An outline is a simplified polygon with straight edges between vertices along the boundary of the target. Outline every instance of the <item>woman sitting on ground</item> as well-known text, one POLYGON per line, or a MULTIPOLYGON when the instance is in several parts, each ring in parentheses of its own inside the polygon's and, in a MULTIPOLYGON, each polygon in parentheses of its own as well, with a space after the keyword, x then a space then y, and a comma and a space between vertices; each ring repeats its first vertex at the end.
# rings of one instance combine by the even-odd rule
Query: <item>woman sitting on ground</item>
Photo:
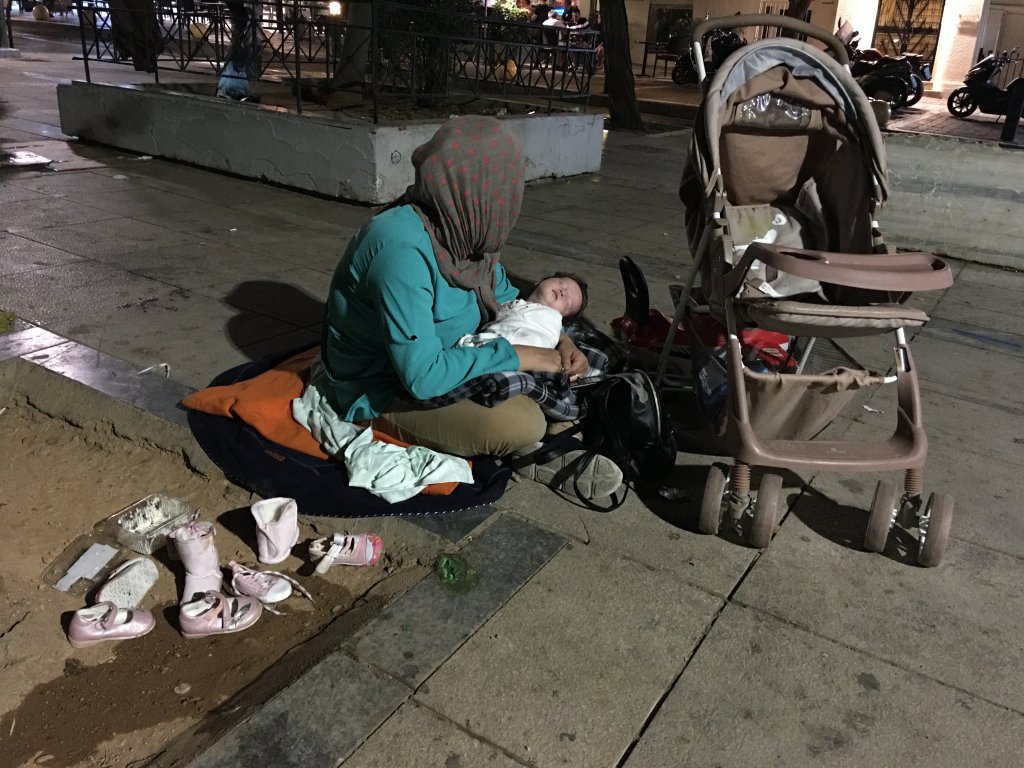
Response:
MULTIPOLYGON (((496 255, 518 219, 525 186, 525 156, 520 142, 496 119, 476 116, 451 119, 425 144, 413 151, 415 182, 397 202, 372 218, 354 237, 336 269, 331 283, 321 352, 330 406, 346 421, 365 423, 402 441, 457 455, 529 456, 544 436, 548 425, 538 403, 520 394, 490 409, 467 399, 443 408, 427 409, 416 402, 443 395, 475 377, 502 371, 564 372, 574 377, 587 371, 587 358, 563 333, 555 350, 515 344, 501 338, 479 347, 457 346, 458 340, 494 318, 498 305, 518 297, 496 255)), ((571 462, 581 454, 577 451, 555 460, 552 466, 538 467, 521 458, 516 463, 518 472, 566 489, 571 487, 571 462)), ((600 457, 587 468, 583 484, 595 497, 612 493, 621 482, 621 473, 611 461, 600 457)))

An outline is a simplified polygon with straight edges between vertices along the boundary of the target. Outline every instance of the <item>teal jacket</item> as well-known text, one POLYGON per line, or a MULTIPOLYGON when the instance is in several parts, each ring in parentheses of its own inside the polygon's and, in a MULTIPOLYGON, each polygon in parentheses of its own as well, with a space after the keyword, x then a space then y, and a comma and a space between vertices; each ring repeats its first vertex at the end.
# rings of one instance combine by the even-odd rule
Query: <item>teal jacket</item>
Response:
MULTIPOLYGON (((403 390, 419 401, 447 393, 466 381, 488 373, 519 369, 519 359, 511 345, 503 338, 481 347, 455 347, 456 342, 465 334, 476 332, 483 319, 474 292, 449 285, 439 271, 427 232, 415 211, 410 206, 399 206, 377 215, 354 236, 334 273, 328 298, 322 344, 322 358, 332 390, 329 395, 338 414, 348 421, 365 421, 383 413, 403 390)), ((496 297, 499 303, 517 299, 518 291, 511 285, 502 266, 497 266, 496 297)))

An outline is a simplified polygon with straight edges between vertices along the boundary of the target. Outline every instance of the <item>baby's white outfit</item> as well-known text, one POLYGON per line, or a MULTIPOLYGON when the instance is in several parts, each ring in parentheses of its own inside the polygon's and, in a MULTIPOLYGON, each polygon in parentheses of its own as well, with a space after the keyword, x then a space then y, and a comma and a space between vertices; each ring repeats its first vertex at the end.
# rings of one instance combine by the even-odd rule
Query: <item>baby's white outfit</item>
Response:
POLYGON ((481 346, 498 338, 504 338, 511 343, 552 349, 556 347, 562 331, 563 318, 557 310, 542 304, 518 299, 499 305, 495 320, 485 325, 480 333, 465 335, 458 342, 458 346, 481 346))

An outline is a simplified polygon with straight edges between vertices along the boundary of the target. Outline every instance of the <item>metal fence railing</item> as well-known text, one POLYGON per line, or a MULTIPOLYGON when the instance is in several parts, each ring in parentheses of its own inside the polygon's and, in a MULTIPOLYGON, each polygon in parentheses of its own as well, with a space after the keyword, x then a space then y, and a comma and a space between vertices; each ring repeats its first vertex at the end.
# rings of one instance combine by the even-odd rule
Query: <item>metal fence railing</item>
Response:
POLYGON ((435 101, 466 95, 538 103, 549 111, 573 103, 588 103, 595 58, 594 34, 561 34, 556 45, 544 40, 536 25, 379 0, 373 0, 372 24, 354 25, 336 13, 340 4, 302 0, 238 0, 76 0, 86 78, 91 82, 90 62, 123 63, 150 74, 159 83, 161 72, 176 71, 236 80, 286 83, 291 87, 299 112, 312 93, 322 96, 342 86, 360 88, 372 94, 374 123, 381 103, 406 100, 435 101), (340 82, 355 57, 360 80, 340 82))

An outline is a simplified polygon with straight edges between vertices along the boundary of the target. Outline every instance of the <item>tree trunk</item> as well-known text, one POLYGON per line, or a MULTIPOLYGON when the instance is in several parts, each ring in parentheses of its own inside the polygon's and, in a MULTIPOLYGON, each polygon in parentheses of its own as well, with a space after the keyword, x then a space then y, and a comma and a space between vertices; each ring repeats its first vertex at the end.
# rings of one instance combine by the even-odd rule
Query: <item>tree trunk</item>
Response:
POLYGON ((352 89, 361 95, 365 77, 365 72, 369 57, 372 34, 373 10, 371 0, 353 0, 348 3, 347 25, 337 69, 332 82, 332 88, 352 89))
POLYGON ((610 129, 640 130, 644 127, 636 100, 635 89, 629 46, 628 23, 625 0, 603 0, 601 8, 605 53, 607 63, 606 86, 610 108, 610 121, 609 125, 610 129))
MULTIPOLYGON (((813 0, 790 0, 788 7, 783 15, 800 20, 804 20, 809 10, 813 0)), ((784 29, 781 36, 788 37, 796 37, 796 34, 784 29)))
POLYGON ((802 20, 804 19, 813 1, 814 0, 790 0, 789 5, 784 15, 802 20))

